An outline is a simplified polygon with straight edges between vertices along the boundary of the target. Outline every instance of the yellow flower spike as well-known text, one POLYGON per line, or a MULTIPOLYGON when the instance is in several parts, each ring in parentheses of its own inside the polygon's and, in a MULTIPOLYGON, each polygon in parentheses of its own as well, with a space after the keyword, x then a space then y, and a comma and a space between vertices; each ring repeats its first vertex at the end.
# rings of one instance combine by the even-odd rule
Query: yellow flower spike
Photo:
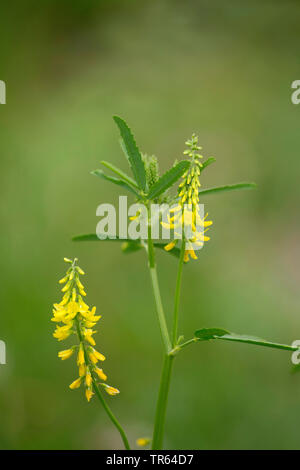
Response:
POLYGON ((88 389, 87 388, 85 393, 87 401, 89 402, 92 397, 94 394, 92 391, 93 390, 88 389))
POLYGON ((58 353, 58 357, 62 359, 63 360, 65 360, 69 358, 73 355, 74 351, 75 350, 71 348, 66 350, 61 351, 58 353))
MULTIPOLYGON (((170 210, 170 213, 178 211, 177 217, 168 218, 169 223, 161 222, 162 227, 169 229, 174 229, 174 236, 182 237, 183 228, 188 229, 191 234, 187 238, 185 235, 186 249, 183 261, 188 262, 190 258, 197 259, 194 249, 195 245, 191 247, 192 239, 196 246, 203 246, 203 242, 209 240, 209 237, 204 237, 202 227, 208 227, 212 225, 212 221, 206 221, 207 213, 203 221, 199 214, 199 189, 201 185, 199 179, 203 165, 199 160, 204 157, 198 153, 201 148, 198 144, 198 137, 193 134, 191 138, 186 143, 188 149, 184 151, 184 155, 188 155, 192 160, 188 169, 182 176, 182 180, 178 188, 178 196, 179 202, 177 207, 170 210), (181 232, 175 230, 181 227, 181 232), (201 241, 202 245, 197 242, 201 241)), ((178 240, 173 240, 163 248, 167 251, 172 250, 178 240)))
POLYGON ((103 370, 97 367, 94 368, 96 369, 94 369, 96 373, 100 379, 105 381, 107 380, 107 376, 106 375, 103 371, 103 370))
POLYGON ((64 258, 64 261, 67 263, 71 263, 72 265, 72 260, 68 259, 69 258, 64 258))
POLYGON ((61 279, 60 284, 65 283, 62 290, 64 293, 61 302, 54 304, 52 321, 57 323, 53 336, 59 341, 66 339, 73 334, 77 336, 79 344, 58 352, 58 356, 61 360, 65 360, 72 356, 76 349, 78 348, 76 360, 78 368, 79 377, 69 385, 70 389, 76 389, 80 387, 81 383, 85 383, 85 396, 89 402, 94 394, 93 389, 99 385, 104 385, 107 393, 112 396, 118 394, 119 390, 113 387, 100 383, 96 382, 96 373, 101 381, 106 381, 107 377, 103 370, 96 366, 97 362, 105 360, 105 356, 94 348, 96 342, 93 336, 96 332, 93 328, 101 317, 101 315, 96 315, 96 307, 90 308, 88 304, 84 302, 82 296, 87 296, 83 286, 79 279, 79 275, 85 273, 76 264, 77 260, 75 257, 74 261, 68 260, 66 262, 71 264, 67 271, 66 275, 61 279))
POLYGON ((69 388, 73 390, 74 389, 76 389, 80 387, 82 379, 80 378, 78 378, 69 385, 69 388))

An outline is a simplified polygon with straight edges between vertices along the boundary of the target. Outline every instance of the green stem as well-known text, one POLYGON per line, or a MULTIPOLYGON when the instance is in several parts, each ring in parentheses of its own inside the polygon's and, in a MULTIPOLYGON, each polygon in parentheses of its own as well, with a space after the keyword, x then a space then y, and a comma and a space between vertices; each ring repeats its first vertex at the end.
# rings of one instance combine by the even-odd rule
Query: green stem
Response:
POLYGON ((126 450, 130 450, 130 446, 124 430, 111 410, 104 399, 98 387, 98 386, 93 377, 93 387, 96 394, 99 400, 103 406, 108 416, 119 432, 123 442, 126 450))
POLYGON ((152 443, 152 450, 159 450, 162 448, 163 444, 164 431, 166 414, 171 375, 174 356, 165 355, 161 377, 159 392, 156 410, 154 427, 152 443))
POLYGON ((82 345, 84 353, 86 363, 89 367, 92 379, 94 391, 105 410, 110 419, 119 432, 123 442, 126 450, 130 450, 130 446, 124 430, 111 410, 107 404, 99 389, 88 355, 85 344, 84 339, 82 336, 78 319, 76 315, 76 327, 79 340, 82 345))
POLYGON ((149 214, 148 229, 148 247, 147 251, 148 255, 148 261, 153 291, 155 300, 156 308, 162 338, 165 348, 167 354, 172 348, 167 325, 163 308, 160 292, 157 274, 155 259, 155 254, 153 242, 151 232, 151 220, 149 214))
POLYGON ((178 332, 179 310, 180 290, 181 286, 182 274, 183 263, 184 259, 185 247, 185 242, 186 241, 182 240, 180 256, 178 268, 176 284, 174 308, 173 325, 172 343, 173 347, 175 347, 177 342, 178 332))
MULTIPOLYGON (((163 445, 164 431, 168 399, 174 355, 170 353, 169 349, 169 353, 165 356, 162 373, 157 404, 154 428, 152 444, 152 449, 160 450, 163 445)), ((173 339, 172 337, 173 349, 176 345, 178 328, 180 291, 181 286, 183 262, 184 260, 185 244, 184 239, 182 242, 181 251, 178 269, 175 293, 173 324, 173 339)))
POLYGON ((166 354, 171 350, 171 343, 168 330, 164 313, 161 299, 158 281, 156 267, 150 268, 150 273, 152 284, 153 291, 156 305, 156 307, 161 334, 164 343, 166 354))

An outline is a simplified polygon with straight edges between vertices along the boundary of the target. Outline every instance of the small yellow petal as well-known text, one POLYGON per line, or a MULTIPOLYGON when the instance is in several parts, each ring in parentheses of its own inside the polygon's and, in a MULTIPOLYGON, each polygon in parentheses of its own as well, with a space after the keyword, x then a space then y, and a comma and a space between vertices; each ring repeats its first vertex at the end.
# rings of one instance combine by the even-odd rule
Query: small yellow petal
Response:
POLYGON ((108 394, 112 396, 114 396, 120 393, 120 392, 117 388, 107 385, 105 385, 105 389, 108 394))
POLYGON ((148 445, 151 441, 151 439, 149 438, 139 438, 136 440, 136 444, 140 447, 144 447, 148 445))
POLYGON ((97 367, 96 366, 95 371, 100 379, 105 381, 107 380, 107 376, 106 375, 103 371, 103 370, 97 367))
POLYGON ((80 346, 77 357, 77 363, 78 367, 79 365, 83 365, 85 363, 84 352, 81 344, 80 346))
POLYGON ((72 355, 74 351, 73 349, 68 349, 66 350, 61 351, 58 353, 58 357, 62 359, 63 360, 65 360, 72 356, 72 355))
POLYGON ((93 394, 92 390, 88 389, 87 388, 85 393, 87 401, 89 402, 93 395, 93 394))
POLYGON ((93 352, 96 357, 101 361, 104 361, 105 360, 105 356, 99 352, 94 349, 93 352))
POLYGON ((172 250, 176 244, 177 243, 177 239, 175 242, 175 240, 171 242, 165 246, 164 247, 165 250, 168 251, 172 250))
POLYGON ((86 368, 85 364, 83 364, 79 366, 79 376, 82 377, 86 375, 86 368))
POLYGON ((85 378, 85 382, 88 387, 90 387, 92 383, 92 378, 90 373, 87 373, 85 378))
POLYGON ((69 388, 73 390, 74 389, 75 389, 79 388, 81 384, 81 380, 83 379, 79 378, 78 378, 69 385, 69 388))

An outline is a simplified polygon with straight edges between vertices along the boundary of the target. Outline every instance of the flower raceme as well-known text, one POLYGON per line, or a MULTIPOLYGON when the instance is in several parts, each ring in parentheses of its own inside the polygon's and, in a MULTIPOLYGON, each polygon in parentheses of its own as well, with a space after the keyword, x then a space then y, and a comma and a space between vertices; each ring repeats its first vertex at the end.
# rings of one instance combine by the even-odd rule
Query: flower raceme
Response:
POLYGON ((70 265, 65 276, 58 282, 65 285, 62 287, 63 297, 60 303, 54 305, 52 321, 57 323, 53 336, 59 341, 65 340, 72 335, 76 335, 79 343, 67 349, 59 352, 57 356, 63 360, 70 358, 73 354, 77 353, 77 364, 79 372, 79 377, 70 384, 71 390, 79 388, 84 383, 86 397, 89 402, 94 393, 93 390, 100 384, 110 396, 118 395, 119 390, 105 383, 107 377, 103 370, 97 366, 97 363, 105 360, 105 356, 94 348, 96 344, 93 336, 96 332, 93 328, 100 319, 101 315, 96 315, 96 307, 90 308, 82 299, 87 295, 81 282, 79 277, 84 274, 83 270, 77 265, 77 259, 71 260, 64 258, 64 261, 70 265), (99 379, 104 382, 98 382, 99 379))
MULTIPOLYGON (((178 192, 178 205, 171 209, 168 218, 168 222, 162 222, 163 226, 168 229, 174 229, 176 236, 181 236, 185 238, 185 246, 184 261, 188 262, 190 257, 197 260, 195 249, 201 249, 204 243, 210 239, 205 233, 213 222, 206 220, 208 213, 202 218, 199 212, 199 189, 201 185, 199 180, 202 166, 201 159, 203 156, 198 152, 202 149, 198 144, 198 137, 193 134, 191 139, 187 140, 186 144, 188 148, 183 153, 191 158, 191 163, 188 169, 182 176, 182 181, 179 185, 178 192), (185 230, 188 228, 188 236, 185 230), (180 233, 175 231, 180 229, 180 233), (184 226, 184 231, 181 230, 184 226)), ((178 241, 177 238, 165 246, 166 251, 172 250, 178 241)))

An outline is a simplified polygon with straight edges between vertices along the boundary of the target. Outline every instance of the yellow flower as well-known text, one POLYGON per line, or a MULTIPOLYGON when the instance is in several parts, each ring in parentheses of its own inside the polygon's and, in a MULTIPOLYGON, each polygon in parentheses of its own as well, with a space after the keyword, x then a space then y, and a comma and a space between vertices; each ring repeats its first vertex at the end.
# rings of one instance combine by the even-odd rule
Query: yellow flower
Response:
POLYGON ((79 375, 80 377, 84 377, 86 373, 86 368, 85 364, 81 364, 80 366, 79 364, 79 375))
POLYGON ((120 391, 118 389, 108 385, 104 384, 105 385, 105 389, 108 394, 112 396, 114 396, 120 393, 120 391))
POLYGON ((91 348, 91 350, 89 354, 89 356, 92 362, 96 364, 99 361, 97 360, 104 361, 106 359, 104 355, 97 351, 93 348, 91 348))
POLYGON ((69 277, 67 274, 65 277, 59 280, 59 283, 64 283, 68 281, 69 277))
POLYGON ((93 395, 93 394, 92 390, 88 389, 87 388, 85 393, 87 401, 89 402, 93 395))
POLYGON ((107 376, 106 375, 103 371, 103 370, 97 367, 94 368, 96 369, 94 369, 96 373, 100 379, 105 381, 107 380, 107 376))
POLYGON ((168 251, 172 250, 175 246, 177 242, 177 240, 175 240, 171 242, 164 247, 165 250, 168 251))
POLYGON ((81 380, 83 379, 79 378, 78 378, 69 385, 69 388, 73 390, 74 389, 75 389, 79 388, 81 384, 81 380))
POLYGON ((70 281, 60 290, 63 292, 65 292, 69 290, 71 285, 71 281, 70 281))
POLYGON ((94 330, 87 328, 89 329, 85 329, 83 333, 84 335, 85 340, 87 340, 93 347, 96 343, 93 337, 91 336, 96 333, 96 331, 92 331, 94 330))
POLYGON ((58 353, 58 357, 62 359, 63 360, 65 360, 72 356, 72 355, 74 351, 74 349, 72 348, 69 349, 61 351, 58 353))
POLYGON ((151 439, 149 438, 139 438, 136 440, 136 444, 140 447, 144 447, 148 445, 151 441, 151 439))
POLYGON ((67 304, 68 301, 70 297, 70 292, 67 292, 63 297, 63 298, 59 305, 62 306, 66 304, 67 304))
POLYGON ((65 339, 69 337, 71 333, 70 328, 72 328, 72 324, 68 324, 68 325, 60 327, 57 327, 54 333, 53 334, 54 337, 58 339, 58 341, 64 340, 65 339))
MULTIPOLYGON (((77 265, 77 258, 73 262, 68 259, 64 260, 72 266, 68 268, 66 275, 58 283, 65 284, 62 290, 64 294, 61 302, 54 305, 52 321, 57 323, 53 336, 60 341, 65 339, 73 334, 76 335, 79 344, 59 352, 58 357, 64 360, 69 358, 78 347, 77 360, 77 364, 79 371, 79 378, 72 382, 69 387, 73 389, 79 388, 82 382, 85 386, 85 395, 89 402, 94 394, 92 388, 97 386, 96 374, 102 381, 106 381, 107 377, 103 370, 94 365, 99 361, 105 361, 105 356, 93 348, 96 343, 93 336, 96 332, 93 328, 101 317, 101 315, 96 315, 96 307, 91 308, 82 300, 82 295, 85 296, 84 286, 79 279, 79 275, 85 274, 77 265)), ((115 395, 120 392, 115 387, 107 386, 106 391, 111 395, 115 395)))
POLYGON ((87 387, 90 387, 92 383, 92 377, 90 373, 91 372, 87 372, 85 378, 85 382, 87 387))
POLYGON ((85 362, 84 351, 81 343, 80 346, 77 357, 77 365, 79 366, 84 364, 85 362))

